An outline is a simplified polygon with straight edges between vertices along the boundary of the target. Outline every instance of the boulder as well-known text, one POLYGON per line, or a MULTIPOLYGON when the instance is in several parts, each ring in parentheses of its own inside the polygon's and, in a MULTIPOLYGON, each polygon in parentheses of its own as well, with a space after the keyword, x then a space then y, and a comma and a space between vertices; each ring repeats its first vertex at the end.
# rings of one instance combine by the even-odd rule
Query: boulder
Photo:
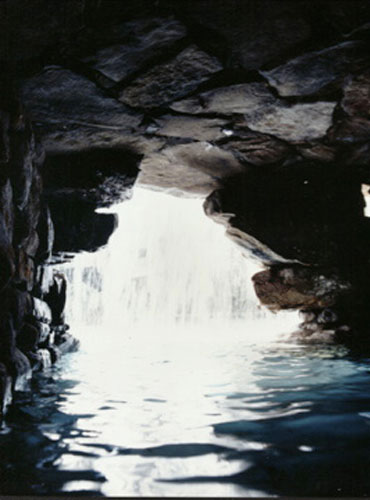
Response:
POLYGON ((314 308, 327 308, 335 304, 340 296, 351 291, 351 284, 341 279, 336 275, 324 275, 323 271, 315 270, 301 266, 284 266, 271 269, 257 273, 252 278, 255 290, 259 300, 271 310, 290 309, 310 310, 314 308))

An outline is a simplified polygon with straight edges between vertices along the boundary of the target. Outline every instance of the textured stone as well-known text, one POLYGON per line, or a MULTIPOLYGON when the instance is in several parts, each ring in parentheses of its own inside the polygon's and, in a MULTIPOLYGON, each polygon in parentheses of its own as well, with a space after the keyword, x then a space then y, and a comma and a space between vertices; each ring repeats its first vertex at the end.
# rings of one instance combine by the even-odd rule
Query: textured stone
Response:
POLYGON ((190 114, 199 114, 244 115, 244 124, 253 130, 274 135, 279 138, 290 141, 298 141, 315 139, 324 136, 332 121, 332 116, 335 104, 331 102, 320 102, 289 105, 275 97, 265 83, 248 83, 219 88, 172 104, 171 108, 175 111, 190 114))
POLYGON ((84 126, 98 130, 107 128, 118 131, 132 131, 138 125, 140 118, 137 114, 129 110, 121 103, 107 96, 89 80, 70 71, 59 67, 46 68, 38 75, 23 81, 22 88, 23 99, 33 121, 39 122, 45 127, 57 129, 84 126))
POLYGON ((348 291, 351 287, 349 283, 343 281, 337 276, 327 276, 317 271, 300 266, 291 266, 263 271, 256 274, 252 278, 257 296, 261 302, 272 310, 281 309, 299 309, 325 308, 335 304, 339 296, 348 291))
POLYGON ((155 186, 175 194, 188 193, 192 195, 206 195, 221 185, 223 179, 241 172, 245 169, 235 158, 233 154, 207 142, 194 143, 174 146, 163 149, 160 153, 155 153, 144 158, 141 164, 138 179, 138 183, 142 185, 155 186))
POLYGON ((135 74, 140 70, 145 69, 148 65, 153 63, 155 59, 164 56, 186 36, 186 28, 178 21, 172 18, 150 18, 148 19, 141 19, 121 24, 120 26, 115 28, 115 37, 120 37, 124 40, 129 40, 125 43, 120 43, 102 48, 93 55, 83 59, 84 62, 90 65, 114 82, 117 83, 135 74))
POLYGON ((255 119, 245 116, 246 122, 251 129, 267 134, 271 134, 281 139, 288 141, 304 141, 322 138, 325 135, 332 123, 332 117, 335 103, 329 102, 317 102, 313 103, 297 104, 289 106, 277 106, 255 119))
POLYGON ((31 291, 34 285, 35 271, 35 267, 34 260, 27 254, 23 248, 17 249, 16 270, 15 280, 18 285, 24 287, 29 291, 31 291))
POLYGON ((6 232, 6 236, 11 244, 13 239, 14 223, 14 216, 13 193, 12 187, 9 179, 3 184, 5 185, 0 186, 0 212, 3 216, 4 228, 6 232))
POLYGON ((240 161, 246 162, 255 165, 268 165, 284 161, 292 152, 292 150, 288 144, 271 136, 257 133, 246 129, 236 129, 228 141, 222 144, 222 148, 233 152, 240 161))
POLYGON ((369 141, 370 133, 370 106, 369 102, 370 96, 370 72, 368 71, 358 76, 350 78, 343 87, 343 97, 339 104, 334 124, 329 133, 329 137, 332 142, 337 143, 354 144, 369 141))
POLYGON ((296 58, 285 64, 271 70, 261 72, 271 85, 276 88, 280 95, 286 97, 311 95, 320 92, 328 85, 335 82, 339 82, 349 73, 358 71, 368 65, 368 46, 360 42, 345 42, 338 45, 316 52, 312 52, 296 58))
POLYGON ((182 113, 193 114, 219 114, 223 115, 242 114, 246 114, 250 117, 258 115, 275 106, 278 101, 273 95, 265 83, 255 82, 254 83, 238 84, 222 87, 173 103, 170 107, 174 110, 182 113))
POLYGON ((181 116, 165 115, 160 118, 155 120, 155 123, 147 128, 147 132, 162 136, 169 137, 195 140, 198 141, 215 141, 225 137, 224 131, 227 122, 225 120, 204 118, 187 116, 181 116))
POLYGON ((136 79, 121 92, 120 97, 120 101, 134 108, 146 108, 150 109, 170 104, 172 102, 185 96, 196 89, 199 85, 207 80, 213 75, 222 69, 220 62, 214 57, 207 54, 199 49, 195 46, 190 46, 184 50, 174 58, 168 62, 159 65, 140 76, 136 79))
POLYGON ((13 248, 9 239, 8 233, 6 229, 6 224, 4 219, 3 214, 0 213, 0 291, 9 283, 10 279, 14 276, 15 270, 15 266, 14 261, 15 257, 13 248))

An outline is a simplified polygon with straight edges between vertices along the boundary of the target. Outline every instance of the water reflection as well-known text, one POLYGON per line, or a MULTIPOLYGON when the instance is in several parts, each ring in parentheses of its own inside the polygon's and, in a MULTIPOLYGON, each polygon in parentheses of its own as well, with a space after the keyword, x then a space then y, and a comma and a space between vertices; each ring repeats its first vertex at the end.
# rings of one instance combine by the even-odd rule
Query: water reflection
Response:
POLYGON ((173 347, 150 358, 132 344, 130 352, 124 342, 115 345, 121 356, 119 366, 103 357, 94 368, 106 377, 93 379, 87 375, 92 369, 89 350, 70 355, 56 371, 37 376, 34 395, 21 393, 9 416, 8 430, 0 436, 1 490, 2 494, 65 493, 116 496, 132 495, 145 496, 248 496, 271 495, 326 496, 362 496, 367 494, 369 486, 370 409, 368 359, 352 361, 342 350, 324 346, 311 347, 280 343, 268 346, 228 341, 228 356, 222 356, 223 346, 209 346, 203 353, 203 363, 198 362, 193 347, 179 353, 173 347))
POLYGON ((114 496, 215 496, 229 497, 278 495, 289 496, 367 496, 370 484, 369 475, 370 407, 368 358, 351 356, 344 347, 324 345, 301 345, 290 334, 296 322, 296 316, 267 314, 258 308, 247 277, 255 270, 223 236, 223 229, 206 219, 199 223, 200 200, 181 200, 170 206, 157 200, 157 194, 141 193, 138 213, 131 202, 122 207, 120 227, 108 248, 93 256, 76 259, 68 271, 72 284, 68 310, 73 332, 81 339, 81 351, 64 357, 58 366, 34 377, 32 392, 19 393, 0 435, 0 494, 48 494, 114 496), (183 202, 188 216, 192 214, 195 226, 184 217, 183 202))

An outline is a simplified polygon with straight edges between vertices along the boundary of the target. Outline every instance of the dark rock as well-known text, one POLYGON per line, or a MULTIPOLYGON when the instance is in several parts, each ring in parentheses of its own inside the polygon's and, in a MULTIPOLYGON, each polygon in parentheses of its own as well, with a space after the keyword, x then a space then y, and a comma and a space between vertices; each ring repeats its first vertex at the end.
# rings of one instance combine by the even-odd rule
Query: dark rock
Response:
POLYGON ((215 141, 224 138, 226 134, 222 131, 226 128, 226 120, 201 118, 200 117, 182 116, 165 115, 155 120, 154 124, 148 126, 146 130, 147 133, 154 133, 155 135, 164 136, 170 138, 176 138, 189 139, 199 141, 215 141))
POLYGON ((57 337, 55 342, 61 354, 65 354, 69 352, 74 352, 78 350, 80 343, 77 339, 70 334, 68 333, 64 333, 64 334, 58 337, 57 337))
POLYGON ((2 363, 0 363, 0 422, 2 421, 7 407, 10 403, 12 398, 11 387, 11 378, 7 370, 6 366, 2 363))
POLYGON ((213 75, 221 70, 222 66, 216 58, 207 54, 199 49, 194 45, 185 49, 173 59, 157 66, 137 78, 121 92, 119 100, 135 108, 144 108, 148 109, 165 106, 177 99, 180 99, 196 89, 199 85, 207 80, 213 75))
POLYGON ((45 186, 51 196, 60 192, 66 202, 68 193, 75 199, 77 195, 85 202, 89 201, 97 206, 106 206, 116 202, 121 201, 130 196, 132 187, 138 174, 138 166, 142 157, 132 149, 116 148, 109 148, 93 148, 86 150, 65 152, 61 154, 51 154, 47 156, 43 169, 45 186))
MULTIPOLYGON (((1 170, 5 169, 8 165, 10 158, 10 142, 9 137, 10 119, 9 112, 4 110, 0 110, 0 160, 1 170)), ((3 171, 0 177, 0 181, 1 179, 0 186, 5 179, 3 171)), ((0 89, 5 93, 7 90, 0 89)))
POLYGON ((13 192, 11 184, 8 178, 4 185, 0 186, 0 212, 3 217, 4 226, 2 230, 5 230, 6 237, 11 244, 13 239, 14 223, 14 215, 13 196, 13 192))
MULTIPOLYGON (((13 362, 16 345, 16 335, 13 318, 10 312, 5 309, 1 311, 0 318, 0 352, 1 360, 7 367, 11 367, 13 362)), ((11 375, 14 374, 10 372, 11 375)))
POLYGON ((340 144, 342 143, 351 145, 363 142, 368 142, 370 134, 370 107, 369 103, 370 93, 370 72, 368 71, 360 75, 349 79, 343 87, 343 97, 339 104, 336 116, 335 122, 328 135, 331 142, 340 144))
POLYGON ((39 246, 39 236, 37 231, 35 230, 31 230, 30 234, 26 240, 24 241, 23 248, 26 254, 34 259, 38 250, 39 246))
MULTIPOLYGON (((71 36, 81 28, 85 4, 85 0, 68 0, 61 2, 57 0, 35 0, 31 3, 26 0, 15 0, 0 3, 0 59, 16 63, 22 60, 33 59, 43 53, 48 47, 60 43, 61 39, 71 36)), ((23 67, 19 64, 18 71, 23 67)))
POLYGON ((14 275, 15 271, 15 266, 14 261, 15 257, 13 248, 11 244, 3 215, 0 212, 0 292, 7 286, 11 279, 14 275))
POLYGON ((0 298, 2 312, 6 314, 10 313, 13 321, 14 328, 18 331, 22 326, 24 322, 25 317, 31 314, 33 309, 32 298, 29 292, 25 291, 21 291, 13 286, 9 286, 1 293, 0 298))
POLYGON ((326 88, 329 84, 340 83, 346 75, 355 72, 368 66, 368 46, 360 42, 345 42, 338 45, 316 52, 312 52, 296 58, 283 65, 268 71, 261 71, 262 75, 267 79, 270 85, 276 88, 280 95, 284 97, 305 96, 316 94, 326 88))
POLYGON ((26 290, 31 291, 34 285, 35 271, 35 267, 34 260, 21 248, 17 250, 16 267, 16 273, 14 279, 17 284, 23 286, 26 290))
POLYGON ((310 37, 311 32, 310 25, 305 18, 308 2, 297 1, 293 2, 272 2, 268 0, 251 1, 241 0, 196 0, 181 2, 168 0, 164 3, 169 4, 192 28, 194 34, 204 46, 208 46, 224 59, 230 66, 241 67, 247 70, 255 70, 277 59, 278 60, 310 37))
POLYGON ((257 296, 262 303, 271 309, 312 309, 312 307, 328 307, 336 303, 340 295, 347 293, 351 288, 350 284, 339 279, 337 275, 325 275, 321 272, 300 266, 292 266, 288 267, 267 270, 258 273, 252 278, 257 296))
POLYGON ((270 134, 284 140, 297 141, 316 139, 324 136, 332 121, 332 116, 335 104, 331 102, 321 102, 289 105, 273 96, 266 83, 253 83, 233 85, 216 89, 172 104, 171 108, 175 111, 192 114, 212 114, 229 115, 238 114, 243 115, 245 125, 251 129, 266 134, 270 134))
POLYGON ((227 234, 258 258, 270 264, 289 260, 317 264, 330 264, 339 263, 344 266, 354 260, 365 259, 369 243, 368 230, 368 222, 363 215, 363 201, 359 182, 344 168, 339 169, 338 165, 301 162, 287 166, 262 169, 252 169, 225 182, 225 188, 217 191, 206 199, 205 208, 207 214, 219 221, 223 221, 228 227, 227 234))
POLYGON ((50 352, 51 363, 54 364, 61 358, 61 353, 58 347, 54 346, 50 346, 49 348, 48 346, 49 354, 50 352))
POLYGON ((326 308, 319 314, 317 318, 317 322, 320 324, 329 324, 336 323, 338 320, 338 315, 332 309, 326 308))
POLYGON ((273 108, 254 120, 245 115, 246 124, 252 129, 267 134, 273 135, 283 140, 295 142, 298 141, 307 141, 317 139, 324 137, 332 122, 332 117, 335 104, 331 102, 325 102, 321 102, 298 104, 287 106, 280 105, 273 108))
POLYGON ((296 150, 302 155, 302 157, 310 161, 316 161, 324 163, 333 163, 335 159, 336 151, 334 148, 320 142, 308 142, 296 143, 295 146, 296 150))
POLYGON ((291 147, 285 142, 268 135, 257 133, 245 128, 235 128, 229 140, 222 143, 222 148, 233 152, 240 161, 256 165, 267 165, 282 162, 290 156, 293 152, 291 147))
POLYGON ((222 185, 222 179, 239 173, 245 170, 243 165, 235 158, 233 154, 207 142, 188 143, 165 148, 161 152, 146 156, 141 163, 138 181, 141 185, 156 186, 176 194, 188 193, 205 196, 222 185))
POLYGON ((246 114, 251 120, 256 116, 260 117, 264 113, 270 109, 274 108, 279 101, 271 92, 265 83, 253 82, 254 83, 237 84, 224 87, 220 87, 174 103, 170 106, 174 111, 190 114, 218 114, 228 116, 235 114, 246 114))
POLYGON ((15 390, 24 390, 27 386, 27 382, 32 376, 31 366, 30 362, 24 353, 17 348, 16 348, 14 352, 14 356, 12 362, 12 369, 15 374, 13 377, 13 386, 15 390))
POLYGON ((44 295, 44 299, 48 304, 52 312, 52 325, 59 325, 62 321, 62 316, 64 309, 66 301, 66 296, 67 284, 65 276, 61 273, 57 272, 54 272, 53 277, 53 285, 49 288, 48 293, 44 295))
POLYGON ((42 189, 42 181, 38 166, 34 165, 31 176, 31 182, 29 194, 26 206, 22 209, 16 209, 15 213, 14 230, 13 241, 14 245, 24 248, 34 231, 36 231, 39 219, 41 206, 40 200, 42 189))
POLYGON ((43 204, 41 210, 39 221, 37 228, 37 233, 39 240, 39 244, 37 254, 37 261, 40 262, 47 261, 51 257, 54 240, 54 226, 51 218, 50 211, 49 207, 45 204, 43 204))
POLYGON ((27 205, 30 194, 33 177, 33 168, 34 142, 31 129, 31 125, 29 121, 25 119, 24 123, 16 128, 11 128, 10 132, 11 168, 10 177, 13 189, 13 195, 14 201, 18 209, 22 211, 27 205))
POLYGON ((73 253, 77 253, 83 251, 94 251, 108 243, 109 238, 117 226, 117 217, 113 214, 103 214, 95 212, 95 205, 81 199, 79 194, 75 192, 75 196, 68 194, 59 193, 49 197, 49 203, 51 214, 55 229, 54 254, 73 253))
POLYGON ((131 133, 139 124, 140 116, 127 108, 121 103, 107 96, 85 77, 76 74, 69 70, 58 67, 46 69, 36 76, 23 81, 22 88, 23 100, 33 120, 46 129, 63 130, 70 128, 87 127, 97 130, 107 129, 131 133))
POLYGON ((33 325, 29 323, 25 323, 17 335, 17 345, 22 351, 26 353, 29 351, 34 351, 39 343, 40 337, 38 328, 33 325))
POLYGON ((122 39, 124 43, 120 43, 102 48, 93 55, 83 59, 84 62, 88 64, 111 80, 112 82, 117 83, 135 74, 140 70, 146 69, 149 64, 153 64, 154 61, 164 56, 168 57, 169 51, 173 50, 186 35, 186 28, 178 21, 172 18, 146 18, 125 23, 114 27, 114 35, 116 39, 122 39))

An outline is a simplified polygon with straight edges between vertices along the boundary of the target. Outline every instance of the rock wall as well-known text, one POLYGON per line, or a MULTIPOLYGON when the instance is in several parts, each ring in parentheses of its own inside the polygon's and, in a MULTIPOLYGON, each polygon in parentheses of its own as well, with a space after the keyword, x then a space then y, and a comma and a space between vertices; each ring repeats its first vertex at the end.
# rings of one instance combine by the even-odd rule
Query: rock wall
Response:
POLYGON ((39 370, 49 366, 56 361, 62 352, 76 347, 77 343, 67 332, 67 326, 64 322, 63 313, 66 295, 64 277, 54 271, 48 264, 51 258, 54 236, 54 229, 48 206, 42 196, 42 182, 41 169, 44 158, 43 148, 35 142, 30 120, 26 116, 21 104, 11 89, 3 87, 0 111, 1 149, 0 172, 0 351, 0 418, 11 400, 13 390, 24 387, 33 370, 39 370))

